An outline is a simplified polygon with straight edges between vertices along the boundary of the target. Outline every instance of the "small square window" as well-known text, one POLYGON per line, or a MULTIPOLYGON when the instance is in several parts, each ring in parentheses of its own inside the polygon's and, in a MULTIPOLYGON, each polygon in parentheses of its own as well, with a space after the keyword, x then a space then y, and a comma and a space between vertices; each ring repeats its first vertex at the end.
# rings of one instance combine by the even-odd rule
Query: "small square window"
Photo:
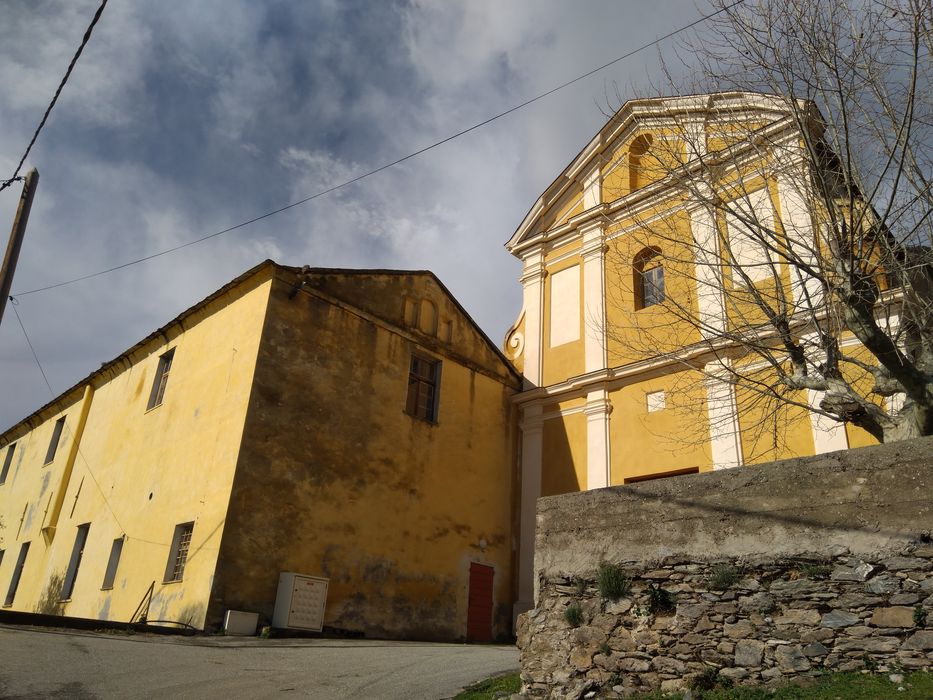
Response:
POLYGON ((646 393, 647 412, 653 412, 660 411, 666 409, 666 397, 664 391, 658 391, 654 392, 646 393))
POLYGON ((406 406, 406 412, 415 417, 430 422, 437 422, 438 392, 441 361, 430 360, 416 355, 412 355, 410 368, 406 406))
POLYGON ((174 348, 160 356, 149 399, 147 406, 147 411, 162 404, 172 364, 174 353, 174 348))
POLYGON ((54 460, 63 430, 66 418, 64 415, 56 421, 48 448, 44 464, 48 465, 54 460))
POLYGON ((177 525, 175 529, 173 540, 165 572, 164 583, 173 582, 182 580, 187 561, 194 523, 191 522, 177 525))
POLYGON ((8 476, 8 473, 12 463, 15 451, 15 442, 8 447, 4 460, 2 468, 0 471, 0 484, 5 483, 8 476))

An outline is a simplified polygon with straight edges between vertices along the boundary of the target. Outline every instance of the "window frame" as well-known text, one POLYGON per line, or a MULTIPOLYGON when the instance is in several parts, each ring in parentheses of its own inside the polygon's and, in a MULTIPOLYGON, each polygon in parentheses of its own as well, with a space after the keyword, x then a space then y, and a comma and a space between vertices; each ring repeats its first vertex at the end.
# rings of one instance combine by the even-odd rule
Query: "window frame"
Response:
POLYGON ((174 356, 176 348, 174 346, 160 355, 158 363, 151 388, 146 410, 149 411, 160 406, 164 403, 164 399, 168 381, 173 364, 174 356))
POLYGON ((412 417, 433 424, 438 424, 441 370, 442 360, 423 354, 412 352, 409 367, 405 412, 412 417), (430 368, 431 376, 425 376, 417 371, 417 364, 422 364, 430 368), (422 406, 423 389, 428 389, 430 396, 422 406))
POLYGON ((190 545, 193 538, 194 521, 176 524, 163 580, 163 584, 182 582, 190 551, 190 545))
POLYGON ((59 596, 59 602, 65 602, 71 600, 75 585, 86 546, 89 533, 90 523, 85 523, 78 526, 70 560, 59 596))
POLYGON ((12 575, 3 607, 12 607, 23 572, 30 547, 31 541, 23 542, 12 575))
POLYGON ((12 464, 15 452, 16 442, 9 444, 2 468, 0 470, 0 485, 5 484, 8 477, 9 470, 12 464))
POLYGON ((53 462, 56 456, 67 416, 62 414, 56 421, 47 451, 43 466, 47 466, 53 462))
POLYGON ((659 248, 651 247, 642 250, 633 259, 634 306, 637 311, 662 304, 667 297, 666 293, 665 274, 663 257, 659 248))
POLYGON ((125 535, 114 539, 112 545, 100 590, 112 590, 114 586, 116 575, 122 555, 123 548, 125 544, 125 535))

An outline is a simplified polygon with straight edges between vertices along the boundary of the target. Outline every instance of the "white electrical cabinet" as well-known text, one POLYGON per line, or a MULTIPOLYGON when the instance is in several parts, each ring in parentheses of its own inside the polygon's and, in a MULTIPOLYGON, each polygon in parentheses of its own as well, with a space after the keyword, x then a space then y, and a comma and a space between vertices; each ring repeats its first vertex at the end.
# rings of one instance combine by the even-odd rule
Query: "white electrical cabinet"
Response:
POLYGON ((329 579, 290 572, 281 572, 280 576, 272 622, 273 627, 281 629, 296 629, 322 632, 329 579))

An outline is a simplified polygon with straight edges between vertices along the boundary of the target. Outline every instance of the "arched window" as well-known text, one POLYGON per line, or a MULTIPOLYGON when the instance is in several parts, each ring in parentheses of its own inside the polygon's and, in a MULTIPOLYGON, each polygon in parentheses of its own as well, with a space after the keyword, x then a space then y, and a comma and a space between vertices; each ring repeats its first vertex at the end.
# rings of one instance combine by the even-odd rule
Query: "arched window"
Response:
POLYGON ((630 191, 633 191, 645 185, 647 180, 643 158, 648 151, 653 141, 651 134, 642 134, 635 138, 630 147, 628 157, 630 191))
POLYGON ((660 249, 656 248, 645 248, 634 257, 633 264, 633 284, 635 295, 635 309, 639 310, 662 302, 665 298, 664 273, 663 262, 660 249))

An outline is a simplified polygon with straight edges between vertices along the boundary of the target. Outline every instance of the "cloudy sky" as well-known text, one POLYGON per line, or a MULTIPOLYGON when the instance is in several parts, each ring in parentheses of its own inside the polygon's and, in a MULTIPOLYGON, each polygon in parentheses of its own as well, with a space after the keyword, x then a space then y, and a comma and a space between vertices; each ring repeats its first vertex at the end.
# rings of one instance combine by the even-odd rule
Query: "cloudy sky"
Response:
MULTIPOLYGON (((56 395, 261 259, 292 265, 431 269, 442 279, 494 341, 499 341, 520 310, 519 266, 503 246, 536 198, 603 123, 607 96, 645 94, 657 80, 659 50, 645 51, 503 119, 343 190, 224 236, 124 270, 46 292, 24 293, 184 243, 315 193, 457 132, 625 53, 702 15, 707 8, 690 0, 568 0, 280 1, 215 0, 151 2, 112 0, 28 160, 42 175, 13 289, 21 316, 56 395)), ((6 0, 0 14, 0 179, 11 174, 97 7, 97 0, 6 0)), ((0 430, 10 426, 51 398, 10 307, 0 326, 0 430)), ((20 192, 19 182, 0 194, 0 222, 9 227, 20 192)))

